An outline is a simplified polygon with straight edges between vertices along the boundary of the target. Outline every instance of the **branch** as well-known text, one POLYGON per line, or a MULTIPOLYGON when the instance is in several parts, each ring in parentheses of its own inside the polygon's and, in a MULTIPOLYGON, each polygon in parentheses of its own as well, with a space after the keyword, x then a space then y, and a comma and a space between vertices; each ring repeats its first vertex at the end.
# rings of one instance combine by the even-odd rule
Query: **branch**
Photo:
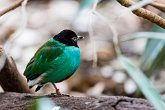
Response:
POLYGON ((2 48, 0 48, 1 52, 0 50, 0 56, 1 62, 0 62, 3 66, 2 68, 0 71, 0 84, 2 87, 4 91, 18 92, 23 93, 32 93, 32 92, 29 88, 25 80, 25 78, 23 78, 23 77, 18 71, 15 63, 13 59, 12 58, 12 57, 7 56, 2 48), (2 61, 3 58, 4 60, 4 66, 2 62, 2 61))
MULTIPOLYGON (((52 96, 54 97, 48 96, 48 98, 50 98, 52 102, 45 103, 45 101, 38 101, 41 103, 37 103, 37 108, 39 107, 43 109, 44 109, 45 105, 48 109, 49 105, 49 104, 47 103, 53 104, 54 105, 55 103, 54 110, 57 108, 56 110, 60 109, 59 108, 63 110, 67 109, 72 110, 154 110, 154 108, 147 100, 138 98, 132 98, 120 96, 116 96, 98 97, 74 97, 60 96, 62 97, 56 96, 52 96)), ((26 107, 30 108, 28 110, 30 110, 34 109, 35 105, 35 99, 38 99, 43 97, 38 97, 34 96, 34 97, 28 94, 12 93, 7 92, 5 93, 0 93, 0 106, 1 110, 26 110, 28 109, 26 107)), ((51 109, 53 110, 53 108, 51 109)))
MULTIPOLYGON (((133 13, 138 16, 148 20, 151 21, 151 22, 156 24, 165 29, 165 19, 162 18, 156 14, 143 8, 139 8, 135 10, 134 9, 133 13)), ((129 7, 135 4, 136 3, 130 0, 117 0, 120 4, 126 7, 129 7)))
POLYGON ((165 12, 165 4, 163 4, 154 2, 152 3, 148 4, 158 9, 163 12, 165 12))
POLYGON ((0 11, 0 16, 1 16, 12 10, 13 10, 21 5, 24 0, 16 0, 14 3, 4 9, 0 11))

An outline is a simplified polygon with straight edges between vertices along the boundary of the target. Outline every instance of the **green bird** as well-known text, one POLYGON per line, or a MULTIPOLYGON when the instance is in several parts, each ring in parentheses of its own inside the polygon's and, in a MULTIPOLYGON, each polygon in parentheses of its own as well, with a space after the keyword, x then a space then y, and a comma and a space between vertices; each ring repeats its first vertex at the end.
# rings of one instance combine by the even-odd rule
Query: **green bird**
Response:
POLYGON ((31 88, 36 85, 37 85, 37 87, 35 91, 37 91, 45 84, 51 82, 55 88, 57 94, 61 94, 60 93, 55 84, 55 83, 60 82, 72 76, 77 69, 80 63, 80 50, 76 42, 84 37, 77 36, 76 33, 70 30, 63 30, 58 34, 51 38, 44 44, 40 47, 31 59, 29 63, 28 63, 24 72, 24 74, 26 77, 28 82, 28 86, 31 88))

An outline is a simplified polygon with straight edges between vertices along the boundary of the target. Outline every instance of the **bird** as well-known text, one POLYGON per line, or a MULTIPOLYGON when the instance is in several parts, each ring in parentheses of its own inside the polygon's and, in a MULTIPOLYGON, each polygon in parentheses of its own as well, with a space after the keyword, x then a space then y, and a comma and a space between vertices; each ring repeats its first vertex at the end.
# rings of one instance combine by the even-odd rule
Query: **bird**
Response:
POLYGON ((60 95, 61 94, 59 90, 56 86, 55 83, 57 83, 65 80, 72 76, 78 68, 80 63, 80 49, 77 42, 81 39, 83 39, 83 37, 77 35, 74 31, 67 29, 65 29, 53 37, 51 38, 38 49, 27 65, 25 70, 24 72, 24 76, 26 77, 29 88, 31 88, 36 85, 37 85, 36 89, 35 90, 36 92, 42 88, 44 84, 48 83, 52 83, 56 91, 56 94, 60 95))

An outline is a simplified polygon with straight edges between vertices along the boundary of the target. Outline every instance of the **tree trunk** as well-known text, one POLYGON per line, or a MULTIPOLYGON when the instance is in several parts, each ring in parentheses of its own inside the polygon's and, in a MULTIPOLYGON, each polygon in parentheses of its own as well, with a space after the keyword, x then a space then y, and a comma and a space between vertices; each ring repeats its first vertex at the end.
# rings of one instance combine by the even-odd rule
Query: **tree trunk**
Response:
POLYGON ((32 92, 29 88, 25 79, 19 72, 17 69, 16 65, 13 59, 11 59, 13 58, 7 55, 6 54, 2 48, 1 46, 0 48, 0 58, 1 62, 0 63, 2 64, 0 64, 2 67, 0 69, 0 84, 2 87, 4 91, 16 92, 25 93, 32 93, 32 92))

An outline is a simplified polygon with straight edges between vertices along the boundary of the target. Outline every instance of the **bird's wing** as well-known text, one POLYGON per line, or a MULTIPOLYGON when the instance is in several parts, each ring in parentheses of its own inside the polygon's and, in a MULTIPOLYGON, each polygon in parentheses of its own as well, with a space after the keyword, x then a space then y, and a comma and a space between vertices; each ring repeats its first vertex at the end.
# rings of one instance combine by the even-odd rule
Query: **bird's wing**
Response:
POLYGON ((31 59, 26 68, 24 74, 26 76, 27 80, 32 80, 36 78, 46 71, 48 70, 51 65, 49 63, 55 59, 60 55, 63 53, 63 47, 49 46, 44 46, 38 50, 32 59, 31 59))

